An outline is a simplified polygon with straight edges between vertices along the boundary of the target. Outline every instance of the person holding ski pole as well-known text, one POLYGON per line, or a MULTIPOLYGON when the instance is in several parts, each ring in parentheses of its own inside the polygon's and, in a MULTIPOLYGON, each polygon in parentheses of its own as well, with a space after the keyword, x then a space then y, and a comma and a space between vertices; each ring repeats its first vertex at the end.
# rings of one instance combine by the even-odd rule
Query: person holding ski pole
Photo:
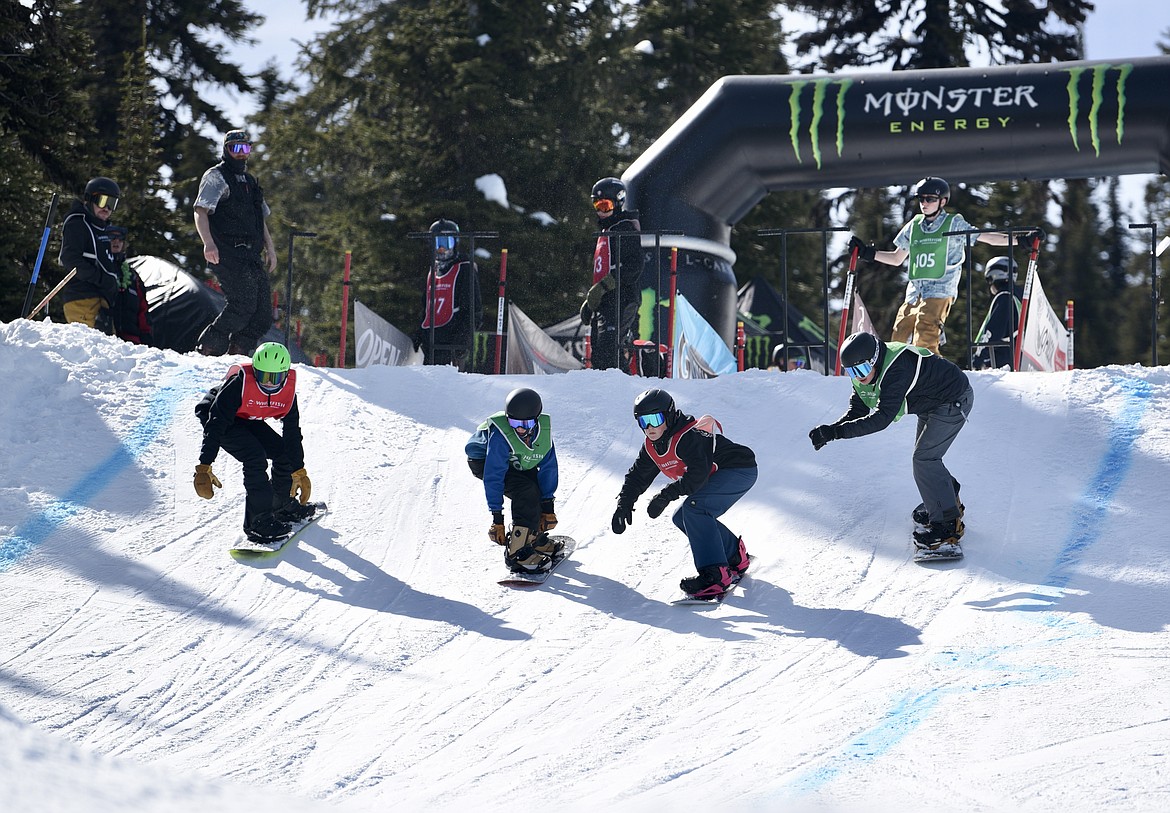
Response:
POLYGON ((692 598, 719 599, 749 567, 749 558, 743 539, 718 520, 754 485, 759 474, 754 451, 723 436, 716 421, 708 415, 697 419, 680 411, 667 391, 655 388, 643 392, 634 400, 633 415, 644 434, 644 444, 624 480, 610 526, 619 535, 632 523, 634 504, 661 472, 673 481, 652 498, 646 510, 651 520, 660 516, 671 502, 683 497, 683 504, 672 514, 672 522, 687 536, 698 575, 680 580, 680 588, 692 598))
POLYGON ((557 554, 563 550, 563 541, 551 539, 548 532, 559 524, 554 509, 559 472, 549 415, 544 412, 540 395, 530 388, 518 388, 509 393, 505 401, 505 409, 488 417, 467 442, 465 449, 472 474, 483 481, 487 505, 493 519, 487 534, 494 543, 505 547, 504 560, 510 571, 521 573, 541 573, 550 569, 557 554), (511 499, 512 528, 504 530, 504 497, 511 499))
POLYGON ((296 377, 287 348, 278 342, 266 342, 256 349, 250 363, 232 365, 221 383, 212 388, 194 409, 204 427, 203 440, 194 476, 194 489, 201 498, 212 499, 215 487, 223 486, 211 469, 221 448, 242 464, 245 491, 244 530, 249 539, 264 544, 279 541, 292 533, 292 524, 311 520, 324 505, 310 502, 311 482, 305 468, 296 392, 296 377), (268 419, 282 421, 283 433, 279 434, 267 423, 268 419), (271 480, 268 473, 269 460, 272 464, 271 480))

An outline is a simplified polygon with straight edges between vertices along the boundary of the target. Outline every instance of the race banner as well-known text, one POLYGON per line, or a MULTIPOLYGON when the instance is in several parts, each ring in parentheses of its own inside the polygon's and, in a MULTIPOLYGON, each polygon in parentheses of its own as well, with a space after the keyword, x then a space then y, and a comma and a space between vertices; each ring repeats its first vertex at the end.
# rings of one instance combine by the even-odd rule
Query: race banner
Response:
POLYGON ((414 350, 411 338, 380 317, 355 299, 354 306, 355 354, 355 366, 359 368, 375 365, 400 366, 419 365, 423 363, 423 352, 414 350))
POLYGON ((1063 371, 1068 369, 1068 331, 1048 302, 1043 290, 1039 274, 1033 276, 1029 304, 1021 347, 1020 371, 1063 371))
POLYGON ((673 378, 709 378, 736 372, 738 368, 735 356, 720 336, 711 326, 690 304, 680 292, 676 298, 673 369, 673 378))
POLYGON ((555 374, 583 368, 583 364, 570 353, 556 340, 547 334, 514 304, 508 303, 509 326, 507 335, 506 374, 555 374))

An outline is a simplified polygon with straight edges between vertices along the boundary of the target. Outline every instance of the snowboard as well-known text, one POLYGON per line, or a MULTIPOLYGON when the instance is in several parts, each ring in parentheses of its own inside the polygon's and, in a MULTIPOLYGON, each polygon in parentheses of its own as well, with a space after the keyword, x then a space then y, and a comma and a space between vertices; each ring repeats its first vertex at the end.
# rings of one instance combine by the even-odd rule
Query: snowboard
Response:
POLYGON ((306 521, 294 524, 293 529, 289 536, 271 543, 264 543, 253 541, 245 535, 234 545, 229 550, 229 554, 234 560, 247 562, 271 559, 280 555, 290 544, 294 542, 308 529, 320 521, 327 513, 327 507, 325 503, 312 503, 318 507, 314 517, 306 521))
MULTIPOLYGON (((671 605, 676 606, 715 606, 721 604, 749 574, 745 573, 743 574, 733 574, 730 587, 721 595, 709 598, 698 598, 690 596, 684 593, 682 597, 671 601, 671 605)), ((750 553, 748 557, 750 563, 755 561, 756 557, 750 553)))
POLYGON ((499 585, 514 587, 530 587, 537 586, 545 582, 558 566, 574 552, 577 546, 577 542, 569 536, 549 534, 551 539, 563 541, 564 545, 562 552, 553 558, 549 570, 541 573, 532 574, 507 571, 506 575, 498 580, 499 585))
POLYGON ((937 550, 923 550, 914 546, 914 550, 913 561, 919 563, 929 563, 960 560, 964 556, 960 542, 955 544, 947 544, 941 545, 937 550))

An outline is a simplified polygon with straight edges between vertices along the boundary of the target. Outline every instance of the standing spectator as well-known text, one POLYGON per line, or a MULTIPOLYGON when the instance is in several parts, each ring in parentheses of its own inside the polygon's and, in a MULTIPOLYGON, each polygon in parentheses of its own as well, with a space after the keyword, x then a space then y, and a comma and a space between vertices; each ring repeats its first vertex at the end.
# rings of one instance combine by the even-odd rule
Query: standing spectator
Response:
MULTIPOLYGON (((971 226, 961 214, 944 212, 950 193, 949 183, 939 177, 926 177, 917 183, 912 193, 918 200, 920 213, 906 223, 895 238, 893 251, 877 250, 874 244, 866 244, 855 236, 850 237, 849 248, 858 248, 861 259, 900 267, 909 257, 908 282, 904 301, 897 314, 891 335, 891 341, 907 343, 926 348, 937 355, 943 340, 945 322, 957 295, 961 271, 966 255, 966 237, 958 235, 945 236, 947 232, 971 230, 971 226)), ((1000 246, 1009 245, 1009 234, 996 232, 978 234, 975 241, 1000 246)))
POLYGON ((293 524, 311 519, 324 504, 309 502, 311 483, 304 466, 304 454, 296 392, 296 377, 287 348, 280 343, 268 342, 257 347, 250 363, 232 365, 221 383, 212 388, 194 409, 204 428, 199 460, 195 468, 194 489, 201 498, 212 499, 215 487, 223 486, 211 469, 221 448, 242 464, 245 491, 244 530, 250 540, 265 543, 277 541, 291 534, 293 524), (279 434, 267 424, 266 419, 281 420, 284 433, 279 434), (272 460, 272 477, 268 475, 268 462, 272 460))
POLYGON ((608 177, 596 182, 592 189, 591 198, 602 234, 598 237, 594 253, 592 283, 579 312, 582 322, 591 324, 591 366, 595 369, 630 368, 626 362, 633 338, 633 328, 637 315, 643 267, 643 255, 639 233, 641 229, 637 213, 625 210, 626 188, 620 178, 608 177))
POLYGON ((82 323, 106 333, 114 332, 110 312, 117 297, 118 287, 118 273, 111 247, 107 224, 119 201, 120 190, 116 182, 106 177, 95 177, 86 184, 83 201, 75 201, 64 221, 59 262, 66 273, 76 268, 77 272, 61 293, 66 321, 82 323))
POLYGON ((226 300, 224 309, 199 337, 198 350, 205 355, 219 356, 229 352, 250 355, 272 324, 270 274, 276 270, 276 251, 264 218, 271 213, 255 176, 247 172, 247 162, 253 145, 245 131, 233 130, 224 135, 221 162, 204 172, 194 206, 194 221, 204 248, 204 256, 219 283, 226 300))
POLYGON ((129 343, 151 345, 153 336, 145 286, 139 276, 130 265, 127 259, 128 228, 124 226, 110 225, 106 227, 111 239, 111 249, 118 272, 118 294, 112 309, 112 318, 115 334, 129 343))
POLYGON ((423 319, 413 338, 415 349, 423 348, 426 365, 454 365, 464 370, 469 367, 475 332, 481 325, 483 313, 477 266, 467 255, 458 251, 459 226, 451 220, 439 219, 430 226, 433 248, 433 261, 428 272, 424 294, 423 319))
POLYGON ((673 398, 663 389, 649 389, 634 400, 634 416, 646 439, 641 450, 626 474, 611 523, 612 530, 619 535, 632 523, 633 507, 661 471, 672 481, 649 502, 647 515, 656 519, 674 499, 685 498, 671 520, 687 536, 698 575, 680 580, 681 589, 693 598, 718 599, 733 585, 733 577, 746 573, 750 562, 744 541, 719 520, 754 484, 759 474, 753 450, 714 431, 718 426, 707 416, 698 420, 676 408, 673 398))
POLYGON ((1019 319, 1023 293, 1022 287, 1015 282, 1017 273, 1015 260, 1004 255, 993 259, 986 264, 983 272, 992 296, 988 313, 976 336, 976 346, 971 361, 971 369, 1014 369, 1013 342, 1018 340, 1019 319))
POLYGON ((549 570, 555 557, 563 550, 563 542, 550 538, 548 532, 558 525, 554 509, 555 494, 559 483, 559 472, 549 415, 543 411, 543 404, 538 393, 528 387, 511 391, 505 400, 505 409, 488 417, 467 442, 465 449, 472 474, 483 481, 487 505, 492 517, 488 538, 505 548, 505 564, 514 572, 537 573, 549 570), (511 499, 512 527, 506 530, 504 523, 504 497, 511 499))
POLYGON ((854 389, 847 412, 834 423, 813 428, 808 435, 815 450, 834 440, 859 437, 881 431, 908 413, 918 415, 912 463, 913 475, 923 502, 912 511, 914 522, 922 526, 913 532, 914 545, 921 550, 937 551, 947 545, 956 548, 964 532, 963 509, 958 497, 959 485, 942 461, 973 407, 973 392, 965 373, 956 364, 923 348, 895 342, 884 343, 871 333, 854 333, 841 346, 841 362, 847 371, 854 389))

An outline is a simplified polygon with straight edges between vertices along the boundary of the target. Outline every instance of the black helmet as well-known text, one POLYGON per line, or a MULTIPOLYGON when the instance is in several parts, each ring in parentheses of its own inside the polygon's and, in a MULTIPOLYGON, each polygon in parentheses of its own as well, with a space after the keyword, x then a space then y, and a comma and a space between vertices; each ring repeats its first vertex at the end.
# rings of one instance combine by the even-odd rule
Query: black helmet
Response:
POLYGON ((459 226, 451 220, 441 218, 430 225, 429 230, 433 237, 435 258, 444 261, 454 256, 459 232, 459 226))
POLYGON ((108 199, 103 207, 112 210, 116 209, 117 201, 120 197, 120 189, 117 183, 108 177, 95 177, 87 183, 84 192, 84 203, 99 203, 98 198, 105 195, 108 199))
POLYGON ((849 336, 841 346, 840 351, 840 359, 842 367, 852 367, 868 363, 876 367, 879 362, 883 345, 874 334, 866 332, 858 332, 849 336))
POLYGON ((643 392, 635 398, 633 411, 635 417, 661 412, 669 415, 675 411, 675 404, 672 397, 664 390, 655 388, 643 392))
POLYGON ((950 195, 950 188, 948 183, 942 178, 928 176, 920 180, 913 189, 912 196, 916 197, 920 197, 924 195, 936 195, 941 198, 949 199, 950 195))
POLYGON ((984 266, 984 275, 988 283, 997 282, 1007 282, 1014 279, 1017 271, 1017 267, 1013 258, 1006 256, 1001 256, 992 259, 984 266))
POLYGON ((542 412, 542 402, 538 393, 530 388, 518 388, 509 393, 506 399, 505 412, 507 417, 519 420, 530 420, 539 417, 542 412))
POLYGON ((591 199, 594 203, 600 200, 609 200, 614 202, 616 208, 623 208, 626 198, 626 185, 617 177, 606 177, 596 182, 592 188, 591 199))

